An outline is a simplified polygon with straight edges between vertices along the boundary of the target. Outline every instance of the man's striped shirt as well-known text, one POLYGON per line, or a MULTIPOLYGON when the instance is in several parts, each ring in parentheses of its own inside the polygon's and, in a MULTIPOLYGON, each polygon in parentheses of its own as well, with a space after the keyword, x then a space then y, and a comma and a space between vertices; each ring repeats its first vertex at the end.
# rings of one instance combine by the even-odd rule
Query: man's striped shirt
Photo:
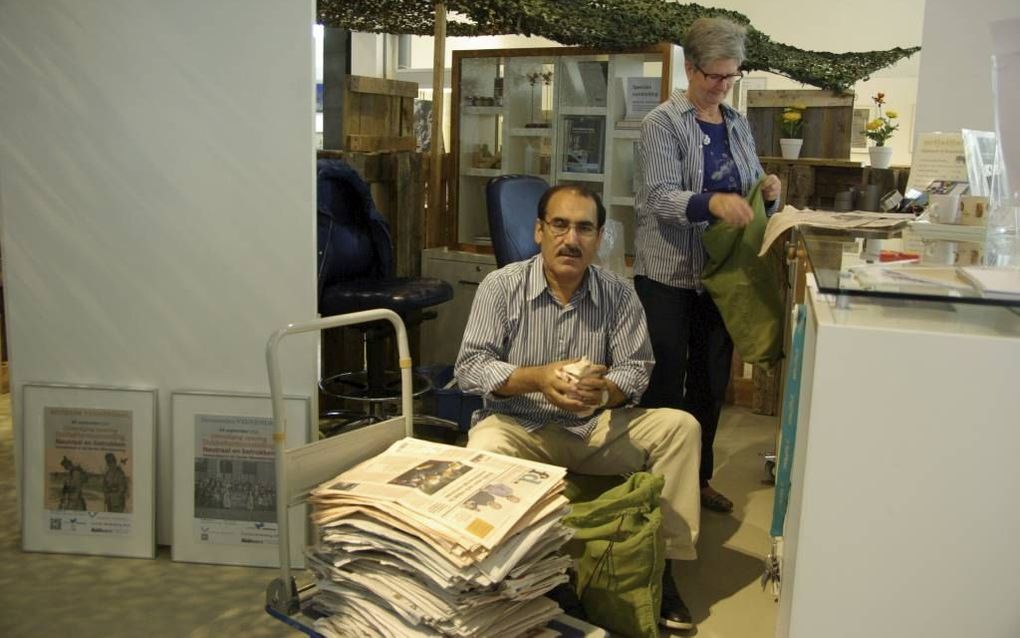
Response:
POLYGON ((484 395, 484 408, 474 414, 473 423, 494 413, 511 416, 530 432, 551 424, 560 426, 585 439, 595 426, 600 410, 589 417, 581 417, 553 405, 539 392, 509 397, 496 396, 492 393, 504 384, 518 367, 531 367, 584 356, 609 368, 605 378, 613 381, 635 405, 647 387, 654 362, 643 309, 631 285, 618 275, 596 266, 589 267, 583 282, 567 304, 559 302, 548 287, 543 270, 543 260, 540 254, 528 260, 513 263, 489 274, 480 285, 473 304, 456 365, 456 378, 465 392, 484 395))

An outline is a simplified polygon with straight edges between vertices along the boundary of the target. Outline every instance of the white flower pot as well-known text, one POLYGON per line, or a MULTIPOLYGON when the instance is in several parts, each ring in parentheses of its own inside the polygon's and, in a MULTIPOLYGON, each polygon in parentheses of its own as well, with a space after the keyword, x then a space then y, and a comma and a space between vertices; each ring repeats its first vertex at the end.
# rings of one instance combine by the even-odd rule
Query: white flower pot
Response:
POLYGON ((781 138, 780 142, 782 157, 785 159, 796 159, 799 157, 803 141, 802 139, 794 138, 781 138))
POLYGON ((870 166, 873 168, 885 169, 890 166, 893 152, 893 148, 886 146, 869 146, 870 166))

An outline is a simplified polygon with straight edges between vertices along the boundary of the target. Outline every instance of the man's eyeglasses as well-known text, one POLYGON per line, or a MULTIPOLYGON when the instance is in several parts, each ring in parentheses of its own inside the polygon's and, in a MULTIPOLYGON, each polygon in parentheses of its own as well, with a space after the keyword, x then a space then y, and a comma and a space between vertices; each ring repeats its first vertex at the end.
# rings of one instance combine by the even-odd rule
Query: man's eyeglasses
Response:
POLYGON ((715 83, 719 83, 724 81, 733 82, 737 80, 742 79, 745 75, 743 71, 739 71, 734 74, 721 74, 707 73, 700 68, 700 66, 695 65, 695 68, 708 80, 715 83))
POLYGON ((549 230, 553 236, 558 237, 565 235, 573 228, 581 239, 590 239, 595 237, 598 232, 597 226, 591 222, 583 221, 584 222, 571 223, 562 219, 556 218, 551 221, 543 219, 540 220, 549 230))

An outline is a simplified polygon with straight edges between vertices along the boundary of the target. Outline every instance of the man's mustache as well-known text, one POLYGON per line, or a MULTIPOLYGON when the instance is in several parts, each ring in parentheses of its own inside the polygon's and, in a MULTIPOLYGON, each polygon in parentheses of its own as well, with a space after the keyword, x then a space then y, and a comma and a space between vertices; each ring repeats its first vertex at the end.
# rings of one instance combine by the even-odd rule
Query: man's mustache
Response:
POLYGON ((576 246, 570 245, 566 245, 560 249, 557 253, 558 256, 566 256, 575 258, 579 258, 582 256, 582 252, 580 248, 576 246))

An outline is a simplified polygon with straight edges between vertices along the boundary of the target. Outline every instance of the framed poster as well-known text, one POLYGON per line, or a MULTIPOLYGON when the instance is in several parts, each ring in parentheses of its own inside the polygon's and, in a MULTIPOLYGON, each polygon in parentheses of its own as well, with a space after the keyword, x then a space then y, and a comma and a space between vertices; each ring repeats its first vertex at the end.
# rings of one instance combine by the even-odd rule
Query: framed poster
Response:
MULTIPOLYGON (((175 392, 171 396, 173 495, 172 558, 176 561, 274 567, 279 566, 274 436, 271 400, 268 395, 201 392, 175 392)), ((309 398, 289 397, 285 399, 287 448, 308 443, 309 398)), ((300 507, 290 511, 291 564, 295 566, 303 565, 302 553, 305 542, 307 513, 300 507)))
POLYGON ((621 79, 624 84, 625 120, 641 120, 661 102, 660 96, 661 84, 660 78, 654 77, 627 77, 621 79))
POLYGON ((568 115, 564 117, 565 132, 562 172, 589 173, 603 173, 604 129, 605 118, 600 116, 568 115))
POLYGON ((23 386, 23 465, 22 542, 23 550, 150 558, 155 557, 155 448, 156 390, 28 383, 23 386))

